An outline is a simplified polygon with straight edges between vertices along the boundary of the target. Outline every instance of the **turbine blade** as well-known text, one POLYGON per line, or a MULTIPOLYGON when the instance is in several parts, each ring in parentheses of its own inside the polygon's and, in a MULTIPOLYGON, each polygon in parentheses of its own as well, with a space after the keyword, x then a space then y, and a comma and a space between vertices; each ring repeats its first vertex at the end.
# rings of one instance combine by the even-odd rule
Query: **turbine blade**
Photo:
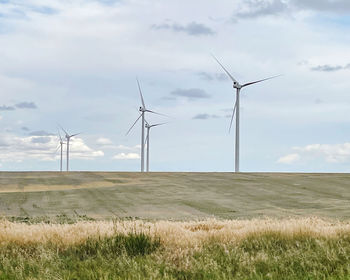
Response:
POLYGON ((81 134, 81 132, 79 133, 75 133, 77 134, 70 135, 70 137, 73 137, 81 134))
POLYGON ((127 132, 126 135, 130 134, 129 133, 136 124, 139 119, 141 118, 142 114, 140 114, 140 115, 133 124, 127 132))
POLYGON ((60 141, 62 141, 62 138, 60 133, 58 129, 58 133, 60 141))
POLYGON ((281 76, 283 75, 279 75, 271 77, 256 81, 247 83, 243 85, 242 84, 242 88, 250 85, 262 82, 268 80, 276 78, 281 76))
POLYGON ((140 95, 143 108, 146 108, 145 105, 142 93, 139 81, 140 80, 136 79, 137 81, 139 91, 140 95))
POLYGON ((163 114, 150 110, 145 110, 145 112, 149 112, 155 114, 167 117, 171 117, 170 116, 163 114))
POLYGON ((157 124, 152 125, 149 127, 154 127, 166 124, 168 123, 159 123, 157 124))
POLYGON ((69 135, 67 131, 60 125, 58 126, 64 131, 66 135, 69 135))
POLYGON ((147 136, 145 140, 144 146, 146 146, 149 136, 149 134, 147 134, 147 136))
POLYGON ((229 133, 230 133, 232 126, 233 121, 236 109, 236 101, 234 106, 232 115, 229 129, 229 133))
POLYGON ((222 68, 230 78, 232 81, 238 84, 239 84, 237 80, 233 77, 219 61, 212 53, 212 56, 222 68))
POLYGON ((54 154, 56 154, 59 149, 60 149, 60 145, 59 144, 55 150, 54 154))

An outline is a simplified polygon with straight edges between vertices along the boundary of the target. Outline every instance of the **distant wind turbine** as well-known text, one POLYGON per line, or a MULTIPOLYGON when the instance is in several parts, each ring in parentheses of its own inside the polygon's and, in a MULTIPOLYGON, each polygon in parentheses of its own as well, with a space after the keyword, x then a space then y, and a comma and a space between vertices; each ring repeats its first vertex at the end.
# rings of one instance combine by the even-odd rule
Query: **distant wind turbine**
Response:
POLYGON ((216 61, 222 68, 228 76, 232 81, 233 82, 233 86, 236 90, 236 101, 233 108, 232 118, 231 119, 229 131, 231 130, 233 119, 236 112, 236 124, 235 143, 235 172, 239 172, 239 121, 240 113, 239 115, 240 109, 240 92, 242 88, 271 79, 281 76, 282 75, 279 75, 252 82, 246 83, 242 85, 230 74, 214 55, 212 55, 213 57, 216 61))
POLYGON ((139 91, 142 105, 139 107, 140 115, 133 124, 127 132, 126 135, 130 134, 129 133, 136 124, 141 117, 142 124, 141 125, 141 172, 144 172, 144 144, 145 136, 144 138, 145 130, 144 132, 145 126, 145 113, 147 112, 155 114, 162 115, 162 114, 149 110, 146 108, 141 89, 138 79, 136 79, 137 81, 139 91))
POLYGON ((68 132, 61 127, 64 132, 65 132, 65 136, 67 143, 66 142, 67 146, 67 155, 66 170, 68 173, 69 169, 69 149, 70 139, 75 136, 79 135, 81 133, 78 133, 70 135, 69 136, 68 132))
POLYGON ((149 146, 150 140, 150 129, 157 126, 163 125, 166 123, 161 123, 150 125, 145 119, 146 125, 145 123, 145 128, 147 128, 147 134, 146 138, 145 145, 147 145, 147 152, 146 167, 146 171, 149 172, 149 162, 150 148, 149 150, 150 144, 149 146))
POLYGON ((63 160, 63 145, 65 144, 63 140, 59 131, 58 130, 58 135, 60 140, 58 148, 60 148, 60 172, 62 172, 63 160))

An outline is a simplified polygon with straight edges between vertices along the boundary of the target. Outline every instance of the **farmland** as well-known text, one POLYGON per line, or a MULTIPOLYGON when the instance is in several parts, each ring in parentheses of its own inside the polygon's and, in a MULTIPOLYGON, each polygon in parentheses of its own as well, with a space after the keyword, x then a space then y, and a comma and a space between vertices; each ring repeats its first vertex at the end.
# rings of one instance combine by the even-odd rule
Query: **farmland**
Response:
POLYGON ((296 279, 350 279, 350 211, 349 207, 350 191, 350 175, 343 174, 197 173, 156 173, 72 172, 68 173, 46 172, 1 172, 0 178, 0 279, 296 279))
POLYGON ((295 174, 243 173, 239 174, 227 173, 153 173, 83 172, 60 173, 54 172, 0 172, 0 215, 8 217, 38 217, 43 216, 54 217, 58 215, 72 216, 83 215, 96 219, 123 218, 130 218, 164 220, 186 220, 201 219, 213 217, 221 219, 243 219, 261 217, 315 216, 340 219, 344 220, 350 217, 349 201, 350 197, 350 174, 295 174))

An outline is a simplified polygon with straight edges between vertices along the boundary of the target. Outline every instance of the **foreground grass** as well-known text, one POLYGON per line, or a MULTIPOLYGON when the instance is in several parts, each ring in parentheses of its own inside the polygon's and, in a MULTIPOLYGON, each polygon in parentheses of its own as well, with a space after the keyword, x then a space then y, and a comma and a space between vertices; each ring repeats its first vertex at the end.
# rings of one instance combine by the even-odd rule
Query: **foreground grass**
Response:
POLYGON ((0 279, 350 279, 350 224, 343 222, 329 222, 314 218, 301 219, 277 220, 266 219, 243 221, 223 221, 211 220, 196 222, 172 222, 162 221, 151 223, 136 221, 92 222, 87 221, 70 224, 28 224, 5 221, 0 222, 0 279))

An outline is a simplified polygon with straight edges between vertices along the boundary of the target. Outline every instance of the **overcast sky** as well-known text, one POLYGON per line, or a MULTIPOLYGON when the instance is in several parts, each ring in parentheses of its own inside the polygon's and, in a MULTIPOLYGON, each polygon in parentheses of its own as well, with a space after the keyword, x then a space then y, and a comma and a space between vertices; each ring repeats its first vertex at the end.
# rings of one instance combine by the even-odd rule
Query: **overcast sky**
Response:
POLYGON ((126 132, 139 115, 137 110, 141 103, 137 89, 136 76, 140 81, 146 105, 150 109, 170 116, 148 115, 149 123, 169 122, 151 130, 151 171, 232 171, 234 167, 234 131, 228 133, 231 113, 235 96, 232 85, 210 54, 215 54, 238 81, 244 83, 279 74, 284 76, 245 88, 241 95, 241 171, 254 171, 349 172, 350 166, 350 0, 223 0, 219 1, 199 0, 166 1, 162 0, 12 0, 0 0, 0 170, 58 170, 59 164, 57 128, 60 123, 69 133, 82 133, 71 142, 71 170, 139 171, 140 165, 140 123, 126 136, 126 132))

